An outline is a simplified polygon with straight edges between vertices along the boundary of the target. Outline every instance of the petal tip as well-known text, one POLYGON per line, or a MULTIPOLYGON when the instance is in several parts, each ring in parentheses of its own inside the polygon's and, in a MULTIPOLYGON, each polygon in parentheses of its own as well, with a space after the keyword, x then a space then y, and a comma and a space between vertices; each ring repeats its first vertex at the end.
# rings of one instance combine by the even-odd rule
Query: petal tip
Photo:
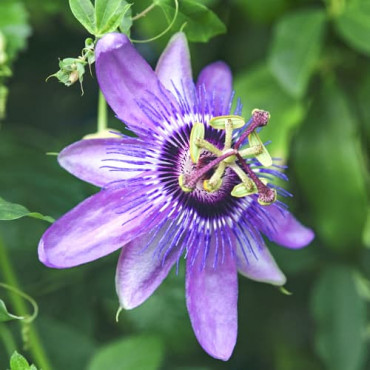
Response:
POLYGON ((218 359, 224 361, 228 361, 232 355, 236 343, 236 339, 235 341, 231 341, 228 345, 225 345, 225 343, 221 343, 217 345, 211 347, 210 348, 209 343, 202 343, 202 342, 198 337, 199 342, 204 350, 211 356, 216 359, 218 359))
POLYGON ((50 268, 60 268, 54 264, 50 261, 48 254, 47 256, 45 245, 44 238, 42 237, 39 243, 38 248, 38 257, 41 263, 50 268))
POLYGON ((128 43, 130 43, 130 41, 126 35, 118 33, 109 33, 102 37, 98 42, 96 46, 95 51, 96 59, 98 59, 100 55, 101 54, 121 47, 128 43))

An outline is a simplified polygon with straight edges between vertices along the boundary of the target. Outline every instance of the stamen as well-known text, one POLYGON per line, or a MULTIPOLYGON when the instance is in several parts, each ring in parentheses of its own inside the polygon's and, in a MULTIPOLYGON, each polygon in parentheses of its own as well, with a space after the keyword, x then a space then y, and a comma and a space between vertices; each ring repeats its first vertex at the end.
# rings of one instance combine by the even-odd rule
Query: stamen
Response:
POLYGON ((232 141, 233 129, 234 127, 233 122, 231 119, 227 119, 225 126, 225 138, 224 149, 230 149, 231 147, 232 141))
POLYGON ((233 164, 229 166, 238 176, 242 182, 245 186, 248 192, 252 191, 256 186, 253 182, 241 168, 235 163, 233 163, 233 164))
POLYGON ((202 123, 196 122, 195 124, 194 122, 190 135, 190 144, 189 142, 190 148, 190 155, 192 160, 194 164, 198 163, 198 162, 200 155, 200 148, 197 144, 197 141, 200 140, 204 139, 205 131, 204 125, 202 123))
POLYGON ((210 152, 216 155, 217 156, 219 156, 223 154, 223 152, 216 147, 214 145, 203 139, 197 139, 196 141, 196 145, 203 149, 205 149, 210 152))
POLYGON ((226 165, 225 160, 219 164, 216 170, 212 176, 209 180, 204 180, 203 185, 204 189, 209 192, 213 192, 217 190, 221 187, 222 183, 222 177, 224 173, 226 168, 226 165))
POLYGON ((263 144, 261 140, 256 132, 252 132, 248 137, 249 143, 251 147, 256 146, 260 146, 261 148, 261 152, 256 155, 257 160, 265 167, 269 167, 273 164, 272 159, 269 153, 263 144))
POLYGON ((226 128, 227 122, 230 120, 232 123, 234 129, 243 127, 245 125, 245 121, 243 117, 234 115, 228 115, 224 116, 220 116, 214 117, 209 121, 209 125, 214 128, 220 130, 225 130, 226 128))
POLYGON ((262 153, 263 151, 263 147, 260 145, 256 145, 240 150, 239 153, 243 158, 250 157, 252 156, 253 157, 262 153))
POLYGON ((193 125, 190 136, 190 153, 191 159, 194 164, 198 164, 202 149, 216 156, 214 160, 200 168, 196 168, 189 174, 181 174, 178 179, 181 189, 185 192, 191 192, 196 188, 198 181, 202 179, 209 171, 217 167, 210 179, 203 179, 203 188, 208 192, 214 192, 220 189, 222 185, 222 178, 228 166, 239 177, 242 183, 235 185, 230 195, 237 197, 243 197, 258 193, 258 202, 262 205, 267 205, 272 203, 276 200, 277 194, 276 190, 268 187, 265 180, 261 181, 248 164, 243 158, 251 156, 255 157, 264 167, 268 167, 272 165, 272 159, 255 130, 258 127, 265 126, 268 122, 270 116, 268 112, 256 109, 252 111, 252 118, 248 127, 240 137, 232 149, 233 130, 244 126, 245 122, 243 117, 233 115, 213 117, 209 122, 210 126, 219 130, 225 130, 225 140, 223 150, 218 149, 216 146, 204 139, 205 133, 205 129, 203 124, 198 122, 193 125), (239 147, 248 136, 249 147, 245 147, 238 151, 239 147), (241 167, 235 162, 238 161, 241 167))
POLYGON ((243 159, 240 155, 241 154, 237 154, 237 157, 244 170, 256 185, 259 193, 258 202, 262 205, 267 205, 271 204, 275 201, 277 196, 276 193, 275 189, 271 189, 264 184, 257 176, 250 167, 243 159))

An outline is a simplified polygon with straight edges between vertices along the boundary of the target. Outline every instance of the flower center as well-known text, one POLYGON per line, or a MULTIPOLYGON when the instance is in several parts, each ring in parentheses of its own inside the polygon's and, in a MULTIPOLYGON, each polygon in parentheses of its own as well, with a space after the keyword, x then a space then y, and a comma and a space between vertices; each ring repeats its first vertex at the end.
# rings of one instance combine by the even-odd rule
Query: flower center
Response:
POLYGON ((246 123, 242 117, 233 115, 213 117, 209 122, 210 126, 217 130, 224 130, 225 132, 223 149, 220 149, 209 141, 205 140, 205 128, 203 124, 198 122, 194 123, 190 134, 189 145, 189 152, 191 160, 194 166, 189 167, 179 175, 178 180, 179 185, 183 192, 190 193, 200 188, 199 182, 202 182, 203 189, 207 192, 212 193, 219 191, 222 186, 226 172, 233 171, 241 182, 233 187, 231 195, 238 198, 244 197, 258 193, 258 202, 262 205, 268 205, 272 203, 276 200, 276 191, 270 188, 263 182, 258 177, 246 161, 245 158, 255 157, 263 166, 268 167, 272 165, 272 159, 255 130, 259 127, 265 126, 268 122, 270 116, 268 112, 256 109, 252 111, 252 116, 246 129, 240 136, 233 147, 232 145, 234 129, 242 128, 246 123), (245 146, 241 147, 244 141, 248 136, 249 147, 245 146), (208 157, 208 162, 203 159, 208 157))

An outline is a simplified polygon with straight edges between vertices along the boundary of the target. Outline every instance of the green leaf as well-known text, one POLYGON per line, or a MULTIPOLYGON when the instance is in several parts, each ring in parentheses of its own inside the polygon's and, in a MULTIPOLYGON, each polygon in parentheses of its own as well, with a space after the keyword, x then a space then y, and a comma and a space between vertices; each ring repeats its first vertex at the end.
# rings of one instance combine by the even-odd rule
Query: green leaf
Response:
POLYGON ((279 16, 287 9, 289 5, 288 0, 261 0, 257 1, 253 0, 236 0, 236 2, 241 9, 254 21, 265 22, 269 22, 279 16))
POLYGON ((15 351, 11 357, 10 362, 10 370, 37 370, 35 366, 33 365, 30 366, 25 358, 17 352, 15 351))
MULTIPOLYGON (((183 30, 187 36, 189 41, 202 42, 206 42, 213 37, 226 32, 226 28, 225 26, 215 13, 202 4, 195 0, 181 0, 179 3, 179 10, 175 24, 174 29, 178 29, 184 26, 183 30)), ((169 22, 173 19, 175 11, 175 4, 173 0, 155 0, 154 3, 162 8, 169 22)))
POLYGON ((0 220, 13 220, 21 218, 26 216, 43 220, 51 223, 55 220, 49 216, 45 216, 39 213, 35 212, 31 212, 23 206, 18 204, 8 202, 0 197, 0 220))
POLYGON ((267 126, 262 129, 259 135, 265 140, 272 140, 272 143, 268 146, 268 150, 273 157, 279 157, 286 160, 288 155, 292 134, 302 121, 305 113, 304 107, 302 103, 294 99, 284 92, 280 86, 276 81, 266 66, 262 65, 249 70, 236 77, 235 86, 236 95, 242 99, 243 107, 243 115, 247 121, 253 109, 257 108, 266 110, 270 112, 271 118, 267 126))
POLYGON ((3 322, 13 320, 22 320, 23 318, 24 317, 14 315, 8 312, 8 311, 4 302, 0 298, 0 322, 3 322))
POLYGON ((133 337, 129 337, 113 343, 109 344, 97 351, 90 364, 87 370, 115 369, 119 370, 130 369, 136 369, 155 370, 160 368, 164 353, 164 349, 162 344, 158 337, 150 336, 137 336, 133 337))
POLYGON ((26 41, 31 33, 31 29, 28 23, 28 16, 24 5, 21 1, 9 0, 0 0, 0 30, 6 38, 6 53, 8 58, 12 61, 16 57, 17 53, 26 47, 26 41))
POLYGON ((364 333, 366 325, 366 305, 357 292, 352 269, 345 266, 333 266, 326 269, 322 274, 314 287, 312 299, 312 308, 317 327, 316 350, 324 362, 328 370, 359 370, 363 362, 366 351, 366 346, 364 333))
POLYGON ((316 64, 318 61, 323 40, 325 21, 325 13, 320 10, 302 10, 287 15, 281 18, 275 29, 269 60, 269 65, 272 72, 285 90, 294 97, 301 98, 305 93, 311 76, 316 64))
POLYGON ((129 10, 131 8, 131 4, 129 4, 125 1, 121 0, 96 0, 95 2, 96 30, 97 35, 103 35, 103 34, 115 31, 121 23, 125 15, 129 10))
POLYGON ((69 4, 72 12, 76 19, 86 28, 88 32, 94 35, 96 34, 96 29, 95 12, 94 7, 90 0, 69 0, 69 4))
POLYGON ((312 215, 316 222, 315 230, 326 244, 335 249, 351 249, 361 247, 361 237, 365 221, 367 209, 367 202, 365 178, 365 166, 360 147, 360 141, 356 129, 357 123, 349 108, 346 97, 336 84, 328 81, 313 101, 312 106, 306 121, 296 140, 296 150, 293 157, 293 162, 307 205, 311 208, 312 215))
POLYGON ((335 23, 336 29, 340 36, 353 48, 370 56, 370 2, 367 0, 359 0, 361 1, 350 2, 348 7, 335 19, 335 23))
POLYGON ((121 22, 119 26, 120 31, 125 34, 129 36, 130 36, 130 31, 133 24, 132 17, 132 10, 131 6, 130 6, 125 13, 121 20, 121 22))

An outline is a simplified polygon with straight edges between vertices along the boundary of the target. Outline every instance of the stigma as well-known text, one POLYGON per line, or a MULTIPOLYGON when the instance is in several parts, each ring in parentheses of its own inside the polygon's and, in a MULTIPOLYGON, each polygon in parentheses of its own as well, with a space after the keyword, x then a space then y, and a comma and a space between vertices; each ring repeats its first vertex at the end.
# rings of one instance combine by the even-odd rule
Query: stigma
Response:
POLYGON ((269 168, 272 164, 272 159, 268 151, 256 131, 258 127, 266 126, 271 115, 266 111, 254 109, 250 120, 246 123, 243 117, 235 115, 215 116, 208 122, 211 127, 215 129, 224 131, 224 139, 223 148, 221 149, 205 139, 205 128, 203 123, 198 122, 194 123, 190 134, 189 143, 189 152, 192 163, 194 164, 193 169, 190 173, 181 173, 178 178, 179 185, 183 192, 188 193, 193 192, 201 181, 203 189, 207 192, 212 193, 218 191, 222 186, 225 173, 229 168, 236 174, 240 181, 231 191, 231 196, 238 198, 249 196, 253 194, 258 194, 258 202, 262 205, 269 205, 276 201, 277 197, 276 191, 267 186, 267 182, 259 178, 249 165, 247 159, 252 158, 256 158, 261 165, 269 168), (206 163, 202 163, 200 159, 203 154, 213 159, 206 163), (241 129, 246 126, 248 127, 236 138, 234 138, 236 129, 241 129), (243 146, 243 142, 248 138, 248 144, 243 146))

